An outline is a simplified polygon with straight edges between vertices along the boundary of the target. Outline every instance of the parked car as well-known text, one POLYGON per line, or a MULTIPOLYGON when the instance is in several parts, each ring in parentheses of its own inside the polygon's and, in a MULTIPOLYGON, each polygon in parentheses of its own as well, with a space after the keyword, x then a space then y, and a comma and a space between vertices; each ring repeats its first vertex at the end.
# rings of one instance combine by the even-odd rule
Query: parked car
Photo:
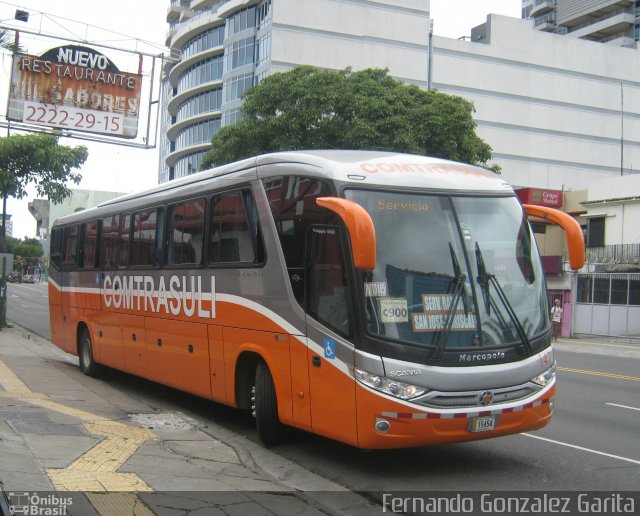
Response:
POLYGON ((22 282, 25 283, 29 283, 34 284, 35 282, 35 278, 33 275, 29 274, 26 274, 22 276, 22 282))
POLYGON ((14 271, 13 271, 9 273, 7 277, 7 281, 11 283, 15 283, 20 282, 20 274, 14 271))

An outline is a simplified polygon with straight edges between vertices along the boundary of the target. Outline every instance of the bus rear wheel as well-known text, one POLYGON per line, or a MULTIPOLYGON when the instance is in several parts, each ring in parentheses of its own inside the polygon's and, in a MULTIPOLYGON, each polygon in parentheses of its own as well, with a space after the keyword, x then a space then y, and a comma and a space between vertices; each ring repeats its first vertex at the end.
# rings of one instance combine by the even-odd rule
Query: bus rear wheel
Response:
POLYGON ((287 428, 280 421, 278 415, 277 397, 273 378, 268 367, 265 363, 259 362, 256 368, 253 398, 253 406, 258 434, 262 442, 267 446, 275 445, 282 442, 287 428))
POLYGON ((94 377, 98 376, 101 367, 94 360, 91 338, 88 330, 84 329, 80 338, 79 353, 80 370, 87 376, 94 377))

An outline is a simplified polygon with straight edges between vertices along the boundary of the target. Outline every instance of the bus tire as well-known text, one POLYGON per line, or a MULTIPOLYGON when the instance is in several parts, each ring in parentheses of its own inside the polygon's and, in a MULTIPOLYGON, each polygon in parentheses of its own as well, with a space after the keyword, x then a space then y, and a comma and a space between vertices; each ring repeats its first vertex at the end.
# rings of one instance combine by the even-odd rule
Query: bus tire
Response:
POLYGON ((81 371, 86 375, 92 377, 97 377, 100 371, 100 366, 95 362, 93 352, 91 337, 89 331, 85 328, 82 332, 80 339, 79 350, 79 362, 81 371))
POLYGON ((255 382, 255 397, 254 406, 257 430, 261 440, 266 446, 270 446, 282 443, 285 431, 285 427, 280 421, 278 415, 277 397, 273 378, 267 365, 263 362, 259 362, 256 367, 255 382))

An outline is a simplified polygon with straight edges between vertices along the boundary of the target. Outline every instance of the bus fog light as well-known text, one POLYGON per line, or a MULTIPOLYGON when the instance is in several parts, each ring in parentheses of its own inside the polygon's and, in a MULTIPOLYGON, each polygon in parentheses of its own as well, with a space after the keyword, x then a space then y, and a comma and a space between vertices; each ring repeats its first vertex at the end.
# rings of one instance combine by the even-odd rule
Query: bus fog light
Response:
POLYGON ((376 431, 380 433, 386 433, 388 432, 390 428, 390 424, 387 420, 380 418, 376 418, 376 422, 374 426, 376 431))

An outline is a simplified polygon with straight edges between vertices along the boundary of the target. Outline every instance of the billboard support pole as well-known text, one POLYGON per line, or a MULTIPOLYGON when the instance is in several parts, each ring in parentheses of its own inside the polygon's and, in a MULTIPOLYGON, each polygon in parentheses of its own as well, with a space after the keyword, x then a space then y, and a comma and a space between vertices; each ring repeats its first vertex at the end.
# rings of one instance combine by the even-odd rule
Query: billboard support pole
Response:
MULTIPOLYGON (((149 98, 149 107, 147 115, 147 127, 146 140, 147 146, 149 143, 150 130, 151 116, 151 105, 156 101, 153 101, 153 96, 155 73, 155 55, 152 59, 152 65, 151 76, 150 78, 151 82, 149 90, 150 95, 149 98)), ((157 121, 160 117, 160 113, 157 110, 158 114, 156 117, 157 121)), ((157 135, 157 124, 155 134, 157 135)), ((154 146, 155 148, 156 141, 154 141, 154 146)), ((141 57, 142 60, 142 54, 141 57)))

